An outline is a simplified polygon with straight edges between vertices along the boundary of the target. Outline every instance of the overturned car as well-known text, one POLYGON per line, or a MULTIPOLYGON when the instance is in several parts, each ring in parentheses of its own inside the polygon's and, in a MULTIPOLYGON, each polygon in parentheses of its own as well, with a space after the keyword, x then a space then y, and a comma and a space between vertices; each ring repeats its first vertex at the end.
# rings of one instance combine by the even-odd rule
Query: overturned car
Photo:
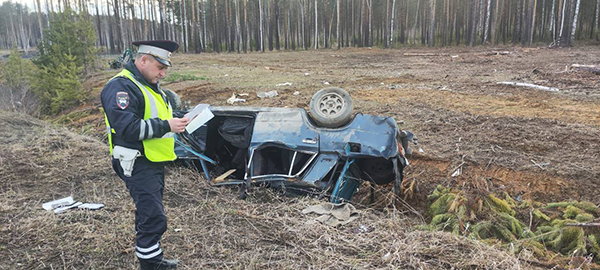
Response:
MULTIPOLYGON (((331 202, 350 201, 362 182, 369 181, 378 185, 385 185, 393 182, 394 191, 398 193, 408 161, 405 155, 410 153, 409 143, 416 143, 416 139, 411 132, 399 130, 395 119, 388 117, 352 113, 352 100, 347 92, 341 88, 330 87, 318 91, 311 100, 309 115, 304 109, 294 108, 232 107, 209 107, 214 117, 191 133, 186 132, 177 134, 175 151, 178 158, 202 170, 211 185, 240 185, 240 198, 245 198, 249 189, 258 184, 265 183, 281 190, 298 190, 330 195, 331 202)), ((176 116, 183 116, 188 111, 175 111, 176 116)))

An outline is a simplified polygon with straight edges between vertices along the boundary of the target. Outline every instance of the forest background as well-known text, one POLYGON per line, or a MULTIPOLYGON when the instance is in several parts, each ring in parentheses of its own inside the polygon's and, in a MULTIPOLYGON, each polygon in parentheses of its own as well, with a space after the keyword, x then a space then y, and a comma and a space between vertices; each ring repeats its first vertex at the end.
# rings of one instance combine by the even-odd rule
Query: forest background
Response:
POLYGON ((134 40, 169 39, 182 44, 180 52, 238 52, 353 47, 395 47, 425 45, 430 46, 517 44, 528 46, 541 43, 553 46, 570 46, 575 40, 598 39, 600 0, 313 0, 101 0, 35 0, 32 8, 24 3, 4 2, 0 8, 0 49, 18 48, 27 51, 37 46, 44 37, 43 29, 49 26, 54 16, 69 7, 92 24, 96 36, 95 45, 101 52, 120 53, 134 40))

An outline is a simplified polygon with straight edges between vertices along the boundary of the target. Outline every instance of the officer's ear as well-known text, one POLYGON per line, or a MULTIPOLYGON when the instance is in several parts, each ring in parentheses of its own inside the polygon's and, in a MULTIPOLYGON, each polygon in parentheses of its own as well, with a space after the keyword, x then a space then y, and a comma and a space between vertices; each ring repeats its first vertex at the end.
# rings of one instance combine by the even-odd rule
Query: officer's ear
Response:
POLYGON ((139 64, 144 65, 145 65, 151 60, 147 54, 138 54, 136 57, 136 62, 139 62, 139 64))
POLYGON ((149 58, 147 54, 144 54, 142 55, 140 61, 141 59, 142 64, 147 64, 149 62, 149 58))

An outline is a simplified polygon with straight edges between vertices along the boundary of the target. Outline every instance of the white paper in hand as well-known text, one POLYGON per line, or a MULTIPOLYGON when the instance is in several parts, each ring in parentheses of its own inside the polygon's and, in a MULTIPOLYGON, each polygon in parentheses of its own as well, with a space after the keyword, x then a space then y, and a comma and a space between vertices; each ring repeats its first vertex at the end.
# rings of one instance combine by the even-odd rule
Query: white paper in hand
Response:
POLYGON ((209 110, 209 104, 198 104, 195 108, 188 113, 187 117, 191 120, 186 127, 186 131, 191 134, 192 133, 201 126, 208 122, 208 121, 214 117, 213 113, 209 110))

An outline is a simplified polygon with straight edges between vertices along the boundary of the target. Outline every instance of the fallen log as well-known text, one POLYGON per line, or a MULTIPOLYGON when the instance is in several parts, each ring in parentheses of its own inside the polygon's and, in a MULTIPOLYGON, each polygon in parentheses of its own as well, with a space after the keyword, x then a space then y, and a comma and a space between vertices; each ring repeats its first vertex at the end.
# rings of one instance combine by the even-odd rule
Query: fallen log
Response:
POLYGON ((567 223, 566 226, 570 226, 585 227, 600 227, 600 223, 567 223))
POLYGON ((583 70, 588 71, 596 75, 600 75, 600 67, 592 65, 586 65, 572 64, 571 67, 572 69, 583 70))
POLYGON ((402 55, 407 56, 449 56, 449 53, 405 53, 402 55))
POLYGON ((512 53, 509 51, 488 51, 486 52, 475 53, 475 55, 495 56, 496 55, 508 55, 512 53))
POLYGON ((540 90, 550 91, 554 92, 558 92, 559 90, 558 88, 542 86, 533 84, 526 83, 508 82, 497 82, 498 85, 509 85, 519 87, 523 87, 532 88, 540 90))

